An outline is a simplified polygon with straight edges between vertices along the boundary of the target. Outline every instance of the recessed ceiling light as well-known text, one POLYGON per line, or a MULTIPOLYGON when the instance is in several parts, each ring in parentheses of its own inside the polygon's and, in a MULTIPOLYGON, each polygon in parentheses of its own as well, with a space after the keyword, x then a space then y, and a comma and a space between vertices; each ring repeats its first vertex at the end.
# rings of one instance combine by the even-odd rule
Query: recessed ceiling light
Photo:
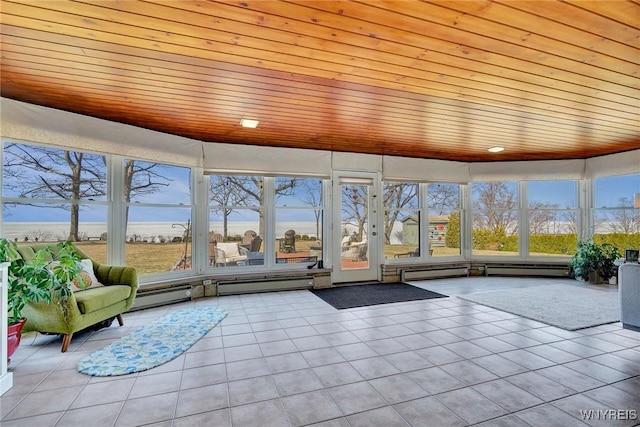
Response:
POLYGON ((489 152, 496 153, 504 151, 504 147, 496 146, 488 149, 489 152))
POLYGON ((258 126, 259 122, 258 120, 246 119, 241 119, 241 121, 240 122, 243 127, 248 128, 255 128, 258 126))

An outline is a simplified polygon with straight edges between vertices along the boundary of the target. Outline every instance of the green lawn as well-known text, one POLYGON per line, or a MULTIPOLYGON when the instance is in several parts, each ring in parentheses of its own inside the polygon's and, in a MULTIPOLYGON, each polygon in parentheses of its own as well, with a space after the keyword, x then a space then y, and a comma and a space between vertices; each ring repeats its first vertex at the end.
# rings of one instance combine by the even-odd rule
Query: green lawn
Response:
MULTIPOLYGON (((166 243, 162 244, 146 243, 126 243, 126 265, 132 266, 138 269, 139 274, 147 274, 168 271, 181 259, 185 251, 185 243, 166 243)), ((91 257, 100 262, 106 263, 107 257, 107 243, 103 241, 75 242, 75 244, 91 257)), ((402 254, 415 250, 415 245, 385 245, 385 257, 392 260, 396 254, 402 254)), ((455 256, 460 254, 460 250, 457 248, 433 247, 433 257, 455 256)), ((473 252, 478 255, 499 256, 517 256, 518 254, 514 252, 484 250, 473 252)), ((296 241, 296 250, 301 251, 307 251, 312 246, 317 245, 316 241, 296 241)), ((530 255, 551 256, 562 256, 561 254, 532 254, 530 255)), ((188 245, 188 253, 190 256, 191 244, 188 245)))

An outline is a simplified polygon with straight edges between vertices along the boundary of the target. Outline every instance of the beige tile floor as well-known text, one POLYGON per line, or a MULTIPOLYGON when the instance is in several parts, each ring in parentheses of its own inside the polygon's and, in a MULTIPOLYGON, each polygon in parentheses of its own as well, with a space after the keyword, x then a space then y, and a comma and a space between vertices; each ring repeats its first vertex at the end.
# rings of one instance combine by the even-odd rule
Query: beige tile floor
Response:
MULTIPOLYGON (((54 336, 27 335, 10 364, 15 386, 0 399, 2 427, 87 426, 298 426, 309 425, 336 426, 579 426, 638 425, 640 414, 640 333, 624 330, 619 323, 570 332, 462 300, 455 295, 501 288, 536 286, 559 281, 555 279, 492 278, 462 278, 413 282, 419 286, 447 294, 450 298, 391 304, 337 311, 307 291, 291 291, 201 299, 193 302, 125 314, 125 327, 116 326, 75 337, 67 354, 60 353, 60 339, 54 336), (118 377, 90 377, 76 372, 76 363, 88 354, 169 311, 191 305, 222 305, 230 315, 179 358, 146 372, 118 377)), ((615 287, 602 287, 602 292, 616 292, 615 287)), ((576 285, 574 281, 560 280, 568 286, 576 285)))

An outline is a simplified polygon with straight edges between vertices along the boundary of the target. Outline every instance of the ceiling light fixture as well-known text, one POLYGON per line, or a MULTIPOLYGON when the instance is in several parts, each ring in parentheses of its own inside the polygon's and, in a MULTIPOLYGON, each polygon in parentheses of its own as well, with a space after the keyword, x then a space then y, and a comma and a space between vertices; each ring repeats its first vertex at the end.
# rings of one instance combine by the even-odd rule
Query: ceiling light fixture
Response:
POLYGON ((496 153, 504 151, 504 147, 496 146, 488 149, 489 152, 496 153))
POLYGON ((258 120, 246 119, 241 119, 240 123, 243 127, 248 128, 255 128, 258 126, 259 122, 258 120))

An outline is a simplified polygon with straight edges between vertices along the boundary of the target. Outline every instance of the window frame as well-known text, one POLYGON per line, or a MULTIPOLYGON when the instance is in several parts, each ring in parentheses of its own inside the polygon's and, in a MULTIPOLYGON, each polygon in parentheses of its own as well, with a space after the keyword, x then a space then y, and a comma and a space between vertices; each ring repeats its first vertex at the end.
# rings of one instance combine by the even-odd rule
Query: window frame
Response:
MULTIPOLYGON (((323 241, 320 261, 326 259, 326 234, 325 215, 327 203, 327 178, 319 177, 279 174, 277 175, 252 175, 261 177, 263 185, 263 198, 262 205, 255 207, 263 209, 263 216, 264 232, 262 236, 262 245, 261 250, 264 254, 263 264, 253 265, 239 265, 215 267, 207 263, 206 271, 211 274, 230 272, 239 272, 248 273, 258 271, 282 271, 306 268, 310 262, 292 263, 277 263, 276 253, 278 249, 276 246, 278 221, 278 212, 290 210, 320 211, 320 235, 316 240, 323 241), (278 205, 276 198, 276 181, 281 178, 300 179, 316 179, 320 181, 320 205, 314 206, 301 204, 297 205, 278 205)), ((207 173, 208 193, 211 183, 211 176, 250 176, 243 172, 233 173, 226 172, 217 174, 213 173, 207 173)), ((210 200, 208 196, 206 210, 210 213, 214 207, 210 204, 210 200)), ((211 224, 208 220, 207 230, 211 229, 211 224)), ((243 209, 250 209, 243 205, 237 207, 243 209)), ((214 205, 220 209, 223 205, 214 205)))
MULTIPOLYGON (((419 182, 408 180, 393 179, 391 180, 382 180, 383 188, 385 182, 404 182, 418 185, 418 203, 416 208, 411 208, 411 210, 415 210, 419 217, 418 227, 419 227, 419 247, 420 252, 419 256, 407 258, 384 258, 384 263, 389 264, 416 263, 431 264, 465 259, 465 233, 466 227, 464 218, 466 217, 465 206, 465 184, 450 182, 419 182), (459 253, 454 255, 433 256, 430 252, 432 248, 429 230, 432 222, 429 217, 429 213, 434 209, 429 206, 429 200, 428 193, 431 185, 453 185, 458 187, 458 201, 460 206, 457 209, 460 215, 459 231, 460 233, 460 244, 459 253)), ((382 206, 382 211, 386 213, 386 206, 382 206)), ((382 242, 382 251, 386 243, 382 242)))

